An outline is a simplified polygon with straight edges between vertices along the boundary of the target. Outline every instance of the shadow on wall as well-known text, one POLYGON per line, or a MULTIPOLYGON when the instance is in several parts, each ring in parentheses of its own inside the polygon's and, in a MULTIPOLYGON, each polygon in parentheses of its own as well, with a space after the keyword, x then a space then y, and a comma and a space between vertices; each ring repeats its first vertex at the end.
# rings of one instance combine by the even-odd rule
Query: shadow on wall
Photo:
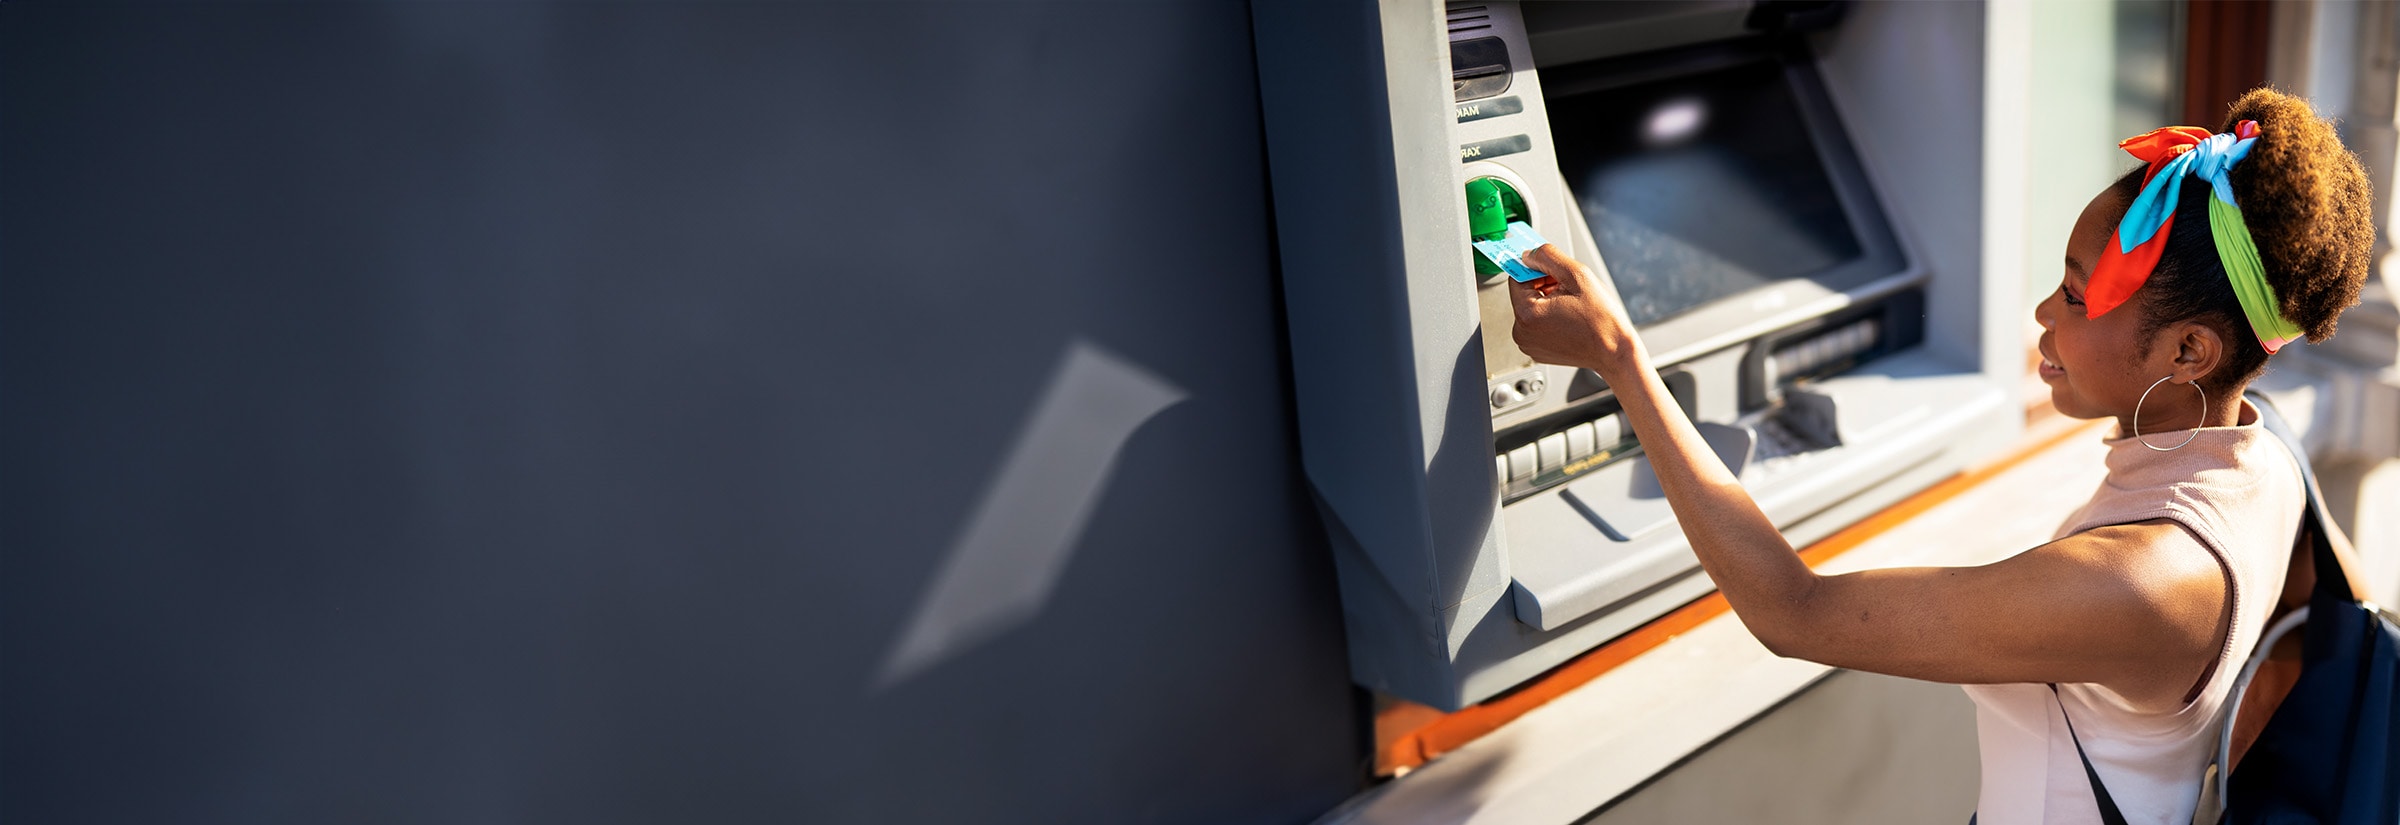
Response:
POLYGON ((1025 624, 1038 613, 1057 584, 1128 439, 1144 422, 1187 397, 1179 388, 1096 346, 1073 340, 1024 427, 1014 439, 1003 464, 985 488, 957 540, 950 545, 939 570, 883 664, 876 683, 881 689, 925 671, 960 650, 1025 624))

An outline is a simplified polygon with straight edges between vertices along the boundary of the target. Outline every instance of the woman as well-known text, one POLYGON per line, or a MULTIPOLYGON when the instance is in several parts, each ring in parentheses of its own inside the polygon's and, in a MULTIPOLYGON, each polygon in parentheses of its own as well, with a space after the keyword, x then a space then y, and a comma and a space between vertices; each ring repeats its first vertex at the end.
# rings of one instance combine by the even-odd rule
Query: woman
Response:
POLYGON ((2364 172, 2304 101, 2263 89, 2241 98, 2219 136, 2198 129, 2160 130, 2122 144, 2145 163, 2092 199, 2075 223, 2059 288, 2039 305, 2041 374, 2060 413, 2080 418, 2115 418, 2104 484, 2049 543, 1985 567, 1884 569, 1824 577, 1807 568, 1671 400, 1613 290, 1584 266, 1545 246, 1526 260, 1550 278, 1513 286, 1516 344, 1535 359, 1593 369, 1614 389, 1700 561, 1750 631, 1775 653, 1847 668, 1964 685, 1976 705, 1983 765, 1980 825, 2100 821, 2069 723, 2115 803, 2132 822, 2189 823, 2232 680, 2278 604, 2305 501, 2294 460, 2241 396, 2275 350, 2296 337, 2324 340, 2366 280, 2373 233, 2364 172))

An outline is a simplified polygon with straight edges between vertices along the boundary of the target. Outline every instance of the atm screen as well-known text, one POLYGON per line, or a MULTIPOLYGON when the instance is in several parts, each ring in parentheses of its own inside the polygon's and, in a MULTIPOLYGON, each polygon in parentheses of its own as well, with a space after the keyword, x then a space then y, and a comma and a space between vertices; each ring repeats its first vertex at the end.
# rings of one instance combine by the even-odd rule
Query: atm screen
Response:
POLYGON ((1550 96, 1549 112, 1561 167, 1635 324, 1648 325, 1773 282, 1807 277, 1836 292, 1859 286, 1881 273, 1840 265, 1862 256, 1861 244, 1808 130, 1785 68, 1771 57, 1702 71, 1623 82, 1568 82, 1550 96))

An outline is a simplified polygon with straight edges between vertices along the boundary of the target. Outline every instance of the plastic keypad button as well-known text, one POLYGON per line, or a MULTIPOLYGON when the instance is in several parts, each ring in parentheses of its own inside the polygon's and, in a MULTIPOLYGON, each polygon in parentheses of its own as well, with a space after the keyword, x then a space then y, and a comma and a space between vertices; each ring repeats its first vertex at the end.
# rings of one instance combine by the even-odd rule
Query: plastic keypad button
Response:
POLYGON ((1568 461, 1577 461, 1592 455, 1595 449, 1593 428, 1589 423, 1577 425, 1566 431, 1566 457, 1568 461))
POLYGON ((1623 438, 1620 418, 1615 415, 1609 415, 1595 420, 1592 424, 1595 443, 1600 449, 1613 449, 1623 438))
POLYGON ((1556 433, 1541 438, 1537 443, 1540 469, 1546 471, 1560 468, 1564 466, 1567 454, 1566 437, 1564 433, 1556 433))
POLYGON ((1509 463, 1509 476, 1511 480, 1530 480, 1535 474, 1537 469, 1536 456, 1536 445, 1528 444, 1511 451, 1506 457, 1509 463))

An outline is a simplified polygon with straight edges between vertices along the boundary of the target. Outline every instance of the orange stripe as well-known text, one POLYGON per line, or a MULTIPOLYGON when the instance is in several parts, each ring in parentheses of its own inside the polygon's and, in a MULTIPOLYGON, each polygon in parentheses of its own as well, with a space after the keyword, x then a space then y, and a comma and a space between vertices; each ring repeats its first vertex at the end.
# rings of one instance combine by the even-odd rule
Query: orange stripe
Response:
MULTIPOLYGON (((1427 706, 1395 699, 1376 715, 1376 772, 1384 777, 1414 768, 1486 734, 1729 610, 1729 604, 1715 591, 1584 654, 1513 691, 1447 715, 1427 706)), ((1813 568, 1923 513, 2090 428, 2076 425, 2042 437, 1998 462, 1953 476, 1799 551, 1801 558, 1813 568)))

